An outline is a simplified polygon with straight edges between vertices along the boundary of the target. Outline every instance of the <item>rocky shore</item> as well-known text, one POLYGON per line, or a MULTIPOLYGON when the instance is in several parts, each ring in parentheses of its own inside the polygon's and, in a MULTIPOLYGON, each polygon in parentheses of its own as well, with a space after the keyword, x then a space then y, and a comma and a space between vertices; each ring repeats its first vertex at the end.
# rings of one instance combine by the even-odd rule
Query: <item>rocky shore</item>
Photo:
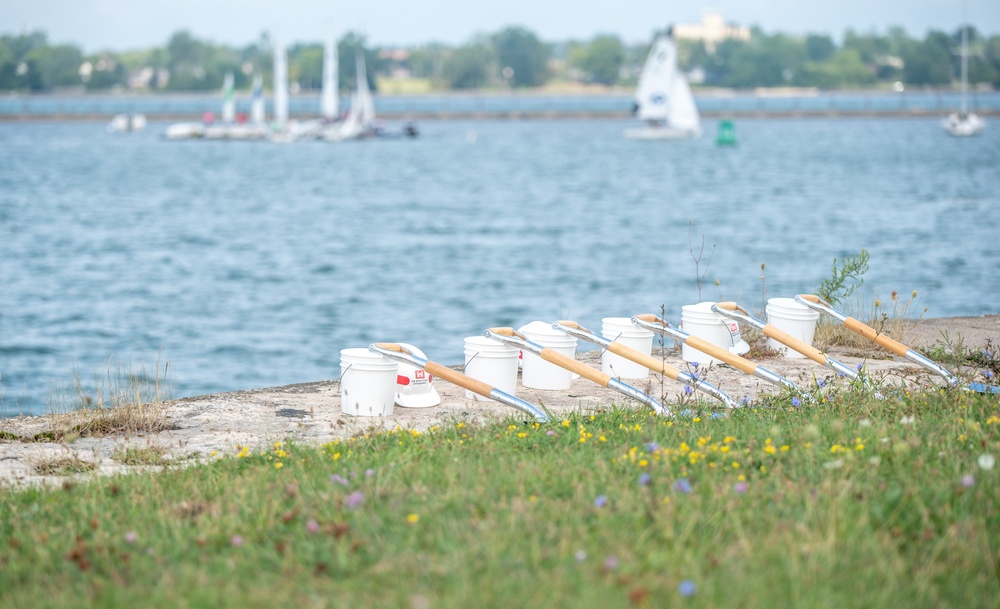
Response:
MULTIPOLYGON (((61 484, 67 477, 46 475, 41 465, 69 457, 92 465, 92 472, 83 475, 104 475, 137 470, 115 458, 127 448, 159 448, 168 464, 193 464, 236 453, 244 446, 255 448, 290 439, 301 444, 318 444, 347 438, 370 429, 399 427, 420 430, 461 422, 473 424, 509 417, 528 418, 518 411, 496 402, 480 402, 466 398, 464 390, 441 380, 434 383, 443 401, 437 407, 413 409, 396 407, 389 417, 355 417, 341 412, 338 380, 322 381, 178 399, 165 404, 163 417, 172 429, 156 433, 76 437, 71 441, 48 442, 27 440, 52 429, 71 429, 76 423, 72 414, 0 419, 0 485, 61 484)), ((948 341, 970 347, 1000 343, 1000 314, 980 317, 928 319, 920 321, 907 333, 905 343, 925 352, 948 341)), ((542 404, 557 416, 614 404, 639 408, 644 406, 584 379, 575 379, 570 390, 558 392, 527 389, 518 384, 517 396, 534 404, 542 404)), ((890 358, 886 352, 876 348, 866 352, 832 347, 827 353, 850 366, 863 362, 872 378, 921 385, 941 384, 941 380, 905 360, 890 358)), ((737 399, 781 392, 771 385, 726 366, 716 366, 701 375, 737 399)), ((804 388, 833 372, 807 359, 769 358, 759 363, 804 388)), ((629 382, 666 402, 676 402, 683 392, 681 384, 652 375, 647 379, 629 382)), ((678 347, 662 353, 667 363, 686 370, 678 347)), ((577 359, 600 368, 600 351, 582 352, 577 359)))

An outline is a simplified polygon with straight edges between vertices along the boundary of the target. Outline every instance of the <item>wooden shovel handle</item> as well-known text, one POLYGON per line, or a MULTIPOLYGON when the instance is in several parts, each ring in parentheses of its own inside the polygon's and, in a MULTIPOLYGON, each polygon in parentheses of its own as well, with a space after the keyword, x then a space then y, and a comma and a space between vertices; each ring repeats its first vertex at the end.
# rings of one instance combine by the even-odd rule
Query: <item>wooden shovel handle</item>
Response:
POLYGON ((843 322, 846 327, 894 353, 901 357, 905 357, 910 348, 896 341, 854 318, 848 317, 843 322))
POLYGON ((613 342, 606 347, 608 351, 629 360, 644 366, 655 372, 657 372, 675 380, 679 378, 680 370, 662 361, 646 355, 619 343, 613 342))
POLYGON ((748 374, 753 375, 757 367, 755 363, 745 359, 699 337, 690 335, 684 340, 685 344, 706 354, 722 361, 748 374))
POLYGON ((821 364, 826 365, 827 359, 825 355, 817 349, 795 337, 767 323, 762 330, 765 335, 805 355, 809 358, 821 364))
POLYGON ((435 362, 428 361, 424 367, 425 371, 432 375, 469 390, 484 397, 490 397, 493 387, 481 381, 472 378, 457 371, 453 370, 435 362))
POLYGON ((550 348, 543 348, 539 354, 542 359, 565 369, 569 370, 602 386, 607 387, 612 377, 604 373, 550 348))

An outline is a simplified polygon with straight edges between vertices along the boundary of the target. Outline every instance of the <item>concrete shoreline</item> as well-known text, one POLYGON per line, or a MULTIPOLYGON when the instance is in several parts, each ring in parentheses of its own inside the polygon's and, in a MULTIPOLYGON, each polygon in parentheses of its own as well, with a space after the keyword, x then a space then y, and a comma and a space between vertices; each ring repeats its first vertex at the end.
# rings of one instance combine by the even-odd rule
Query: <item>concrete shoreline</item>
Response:
MULTIPOLYGON (((461 388, 440 380, 434 382, 443 402, 431 408, 395 408, 391 417, 352 417, 341 412, 338 380, 322 380, 279 387, 255 389, 178 399, 164 404, 164 418, 174 429, 157 433, 77 438, 66 442, 27 441, 35 434, 54 429, 72 429, 75 415, 42 415, 0 419, 0 485, 62 484, 68 477, 40 475, 38 465, 69 456, 94 464, 94 472, 74 476, 110 475, 151 468, 126 466, 113 457, 125 448, 161 447, 170 465, 196 464, 236 453, 245 445, 254 450, 286 439, 311 446, 346 439, 369 430, 401 428, 419 430, 461 422, 472 425, 509 418, 527 421, 531 417, 502 404, 468 399, 461 388)), ((1000 344, 1000 314, 977 317, 922 319, 907 334, 903 343, 924 352, 948 342, 968 348, 1000 344)), ((518 387, 517 396, 533 404, 542 404, 558 418, 574 412, 587 412, 613 404, 635 408, 647 407, 585 379, 576 379, 568 391, 543 391, 518 387)), ((930 389, 944 384, 942 379, 879 348, 865 350, 832 348, 827 353, 850 366, 863 362, 871 378, 888 383, 905 383, 907 387, 930 389)), ((778 388, 727 366, 701 367, 698 373, 736 399, 755 398, 763 394, 784 395, 778 388)), ((834 377, 831 370, 807 359, 778 358, 763 359, 760 364, 804 388, 818 378, 834 377)), ((652 374, 645 380, 627 381, 670 405, 683 394, 681 384, 652 374)), ((688 368, 676 347, 655 355, 683 371, 688 368)), ((576 358, 593 367, 600 368, 600 351, 587 351, 576 358)), ((721 409, 721 404, 705 397, 702 406, 721 409)))

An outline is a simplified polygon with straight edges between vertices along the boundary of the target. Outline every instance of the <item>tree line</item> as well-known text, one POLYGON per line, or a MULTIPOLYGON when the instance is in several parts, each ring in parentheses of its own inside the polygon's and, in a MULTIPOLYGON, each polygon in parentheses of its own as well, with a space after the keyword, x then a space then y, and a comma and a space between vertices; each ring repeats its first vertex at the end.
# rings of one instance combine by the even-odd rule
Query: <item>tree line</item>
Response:
MULTIPOLYGON (((877 87, 898 82, 917 87, 948 87, 960 78, 961 32, 930 31, 922 40, 909 37, 901 27, 889 28, 885 35, 847 31, 839 46, 829 35, 768 33, 754 26, 749 41, 729 39, 708 47, 702 41, 678 40, 678 62, 696 86, 735 88, 790 86, 829 89, 877 87)), ((376 88, 380 77, 419 79, 435 90, 533 88, 559 81, 612 86, 634 86, 653 39, 641 44, 628 44, 614 34, 603 34, 584 41, 545 42, 525 27, 510 26, 455 47, 432 43, 401 50, 372 47, 360 33, 349 32, 338 40, 340 87, 349 91, 355 83, 355 53, 365 53, 369 84, 376 88)), ((47 92, 70 89, 93 91, 124 90, 193 91, 218 89, 228 71, 235 75, 237 89, 246 89, 258 73, 270 87, 273 42, 266 32, 245 47, 219 46, 179 30, 162 46, 137 51, 86 53, 73 44, 51 44, 43 31, 0 36, 0 91, 47 92)), ((969 27, 969 83, 1000 87, 1000 35, 983 36, 973 27, 969 27)), ((297 43, 288 48, 290 77, 295 90, 318 90, 322 79, 323 42, 297 43)))

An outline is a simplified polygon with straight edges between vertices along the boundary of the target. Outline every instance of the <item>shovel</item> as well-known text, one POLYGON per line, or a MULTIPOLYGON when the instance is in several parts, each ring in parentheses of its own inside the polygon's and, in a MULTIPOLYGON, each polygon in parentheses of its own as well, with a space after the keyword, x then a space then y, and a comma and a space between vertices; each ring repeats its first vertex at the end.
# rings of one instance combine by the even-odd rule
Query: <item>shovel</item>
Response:
POLYGON ((389 359, 409 364, 422 369, 433 375, 480 395, 490 398, 531 415, 539 422, 549 422, 549 416, 539 408, 527 402, 459 372, 451 369, 441 364, 421 358, 413 354, 398 344, 392 343, 375 343, 368 346, 369 350, 389 359))
MULTIPOLYGON (((832 305, 816 295, 809 295, 803 294, 795 296, 795 301, 812 309, 830 316, 838 321, 851 330, 874 342, 880 346, 899 356, 909 360, 943 377, 951 388, 960 386, 960 381, 949 371, 932 360, 856 319, 845 315, 833 309, 832 305)), ((972 383, 966 389, 982 393, 1000 394, 1000 386, 990 386, 980 383, 972 383)))
POLYGON ((759 329, 764 335, 777 341, 819 363, 826 366, 843 375, 853 380, 859 379, 859 373, 835 359, 826 355, 811 345, 783 331, 753 317, 744 309, 734 302, 720 302, 712 305, 711 310, 717 314, 734 320, 741 321, 759 329))
POLYGON ((487 329, 485 336, 513 347, 529 351, 537 355, 542 359, 560 367, 575 373, 602 386, 610 388, 648 405, 657 413, 663 415, 670 415, 669 411, 654 398, 636 388, 550 348, 544 347, 527 339, 512 328, 505 327, 487 329))
POLYGON ((693 336, 674 327, 668 322, 659 318, 652 314, 645 314, 632 317, 632 323, 662 335, 667 335, 695 349, 724 362, 745 373, 801 394, 801 390, 792 382, 769 370, 757 364, 705 340, 697 336, 693 336))
POLYGON ((558 321, 552 324, 554 328, 577 338, 596 344, 617 355, 646 367, 653 371, 668 377, 704 392, 721 401, 729 408, 735 408, 739 406, 731 397, 715 386, 699 379, 687 372, 678 369, 664 362, 642 353, 622 344, 608 339, 580 326, 576 322, 568 321, 558 321))

